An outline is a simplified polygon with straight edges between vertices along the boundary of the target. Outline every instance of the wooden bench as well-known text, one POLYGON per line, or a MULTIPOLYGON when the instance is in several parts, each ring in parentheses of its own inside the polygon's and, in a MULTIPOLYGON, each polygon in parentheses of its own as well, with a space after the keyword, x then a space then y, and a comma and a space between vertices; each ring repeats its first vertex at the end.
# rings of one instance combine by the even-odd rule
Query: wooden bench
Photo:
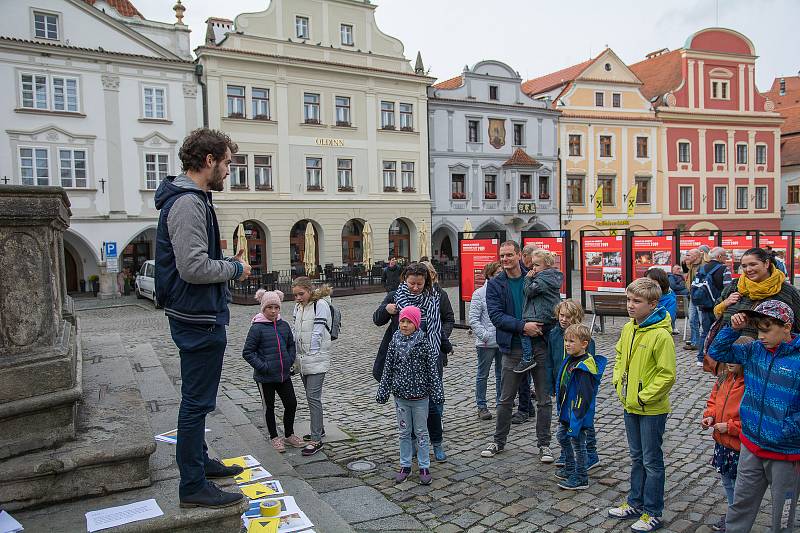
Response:
POLYGON ((623 317, 628 318, 626 294, 594 294, 590 295, 591 305, 594 312, 590 328, 593 332, 596 319, 600 318, 600 332, 604 332, 604 317, 623 317))

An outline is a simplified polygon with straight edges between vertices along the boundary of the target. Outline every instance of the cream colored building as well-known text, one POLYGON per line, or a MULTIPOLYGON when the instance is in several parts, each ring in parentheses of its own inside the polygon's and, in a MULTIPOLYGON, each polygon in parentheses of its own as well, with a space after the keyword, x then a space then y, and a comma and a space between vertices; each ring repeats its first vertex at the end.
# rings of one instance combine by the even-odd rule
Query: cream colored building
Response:
POLYGON ((298 269, 304 260, 306 224, 312 223, 317 240, 316 263, 320 266, 363 262, 363 226, 368 223, 372 231, 372 261, 385 260, 391 255, 418 259, 421 229, 430 240, 431 214, 428 171, 426 87, 434 81, 425 75, 419 57, 415 69, 405 57, 402 42, 379 31, 373 14, 376 6, 361 0, 272 0, 265 11, 238 15, 234 22, 210 18, 206 44, 196 50, 205 83, 209 126, 226 131, 239 146, 224 192, 214 196, 226 253, 233 253, 237 225, 245 222, 252 265, 264 271, 298 269))

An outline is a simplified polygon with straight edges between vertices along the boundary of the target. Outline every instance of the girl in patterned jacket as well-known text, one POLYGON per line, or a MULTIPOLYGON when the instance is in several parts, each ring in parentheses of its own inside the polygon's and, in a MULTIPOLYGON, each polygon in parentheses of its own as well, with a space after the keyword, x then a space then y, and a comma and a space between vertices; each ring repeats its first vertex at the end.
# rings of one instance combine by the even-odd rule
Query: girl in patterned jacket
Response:
POLYGON ((425 485, 430 484, 432 480, 430 470, 430 446, 427 425, 428 403, 439 404, 445 403, 442 381, 437 368, 438 354, 431 346, 424 332, 419 329, 421 321, 421 310, 414 306, 406 306, 399 313, 399 329, 394 335, 388 351, 376 399, 378 403, 387 403, 390 394, 394 395, 399 433, 400 457, 400 468, 395 477, 396 482, 401 483, 410 476, 413 453, 412 430, 416 432, 417 446, 417 457, 420 482, 425 485))

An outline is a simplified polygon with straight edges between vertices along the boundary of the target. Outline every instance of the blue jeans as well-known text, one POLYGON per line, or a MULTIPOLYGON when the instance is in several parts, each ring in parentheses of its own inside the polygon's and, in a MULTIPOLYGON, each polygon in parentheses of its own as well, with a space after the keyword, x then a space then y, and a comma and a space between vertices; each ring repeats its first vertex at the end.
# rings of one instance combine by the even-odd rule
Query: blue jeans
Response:
POLYGON ((182 382, 181 389, 181 397, 177 425, 176 461, 180 472, 179 497, 183 498, 202 490, 206 485, 205 466, 209 461, 205 439, 205 423, 206 415, 214 410, 227 340, 225 325, 202 325, 186 323, 170 318, 169 322, 172 338, 179 350, 182 382))
POLYGON ((426 422, 428 417, 429 399, 425 398, 418 400, 407 400, 395 397, 397 420, 399 433, 400 463, 401 467, 411 467, 414 451, 412 433, 416 427, 417 457, 419 468, 430 468, 430 444, 426 422))
MULTIPOLYGON (((594 426, 584 428, 586 439, 587 465, 599 461, 599 456, 597 450, 596 432, 594 426)), ((563 449, 562 450, 559 457, 559 462, 565 462, 565 453, 563 449)))
POLYGON ((476 404, 478 408, 487 408, 486 394, 488 377, 492 362, 494 362, 496 389, 496 406, 499 402, 501 389, 502 363, 502 355, 498 347, 477 347, 477 360, 478 364, 477 369, 476 386, 475 390, 476 404))
POLYGON ((665 471, 662 446, 667 414, 655 415, 640 415, 624 412, 624 419, 629 448, 629 452, 632 462, 630 482, 630 490, 627 501, 630 506, 656 517, 661 517, 664 506, 665 471))
POLYGON ((690 302, 689 305, 689 309, 688 320, 691 333, 690 340, 693 345, 697 346, 699 341, 700 331, 700 311, 698 307, 690 302))
POLYGON ((557 434, 557 438, 562 448, 562 453, 564 457, 564 464, 565 472, 569 475, 576 475, 580 481, 588 481, 587 464, 587 450, 586 441, 587 439, 586 428, 581 429, 577 438, 569 436, 567 433, 568 427, 560 422, 557 434))
POLYGON ((703 353, 705 341, 711 327, 716 319, 713 311, 708 311, 701 309, 699 309, 701 325, 701 330, 699 336, 698 351, 697 360, 702 362, 704 358, 704 353, 703 353))
POLYGON ((547 329, 547 333, 535 337, 531 337, 524 335, 521 336, 522 356, 522 360, 528 362, 537 354, 544 353, 546 358, 548 347, 546 334, 549 334, 549 329, 547 329))
POLYGON ((736 478, 735 476, 732 477, 728 474, 720 474, 721 479, 724 490, 725 490, 727 502, 729 507, 733 505, 734 499, 734 490, 736 478))

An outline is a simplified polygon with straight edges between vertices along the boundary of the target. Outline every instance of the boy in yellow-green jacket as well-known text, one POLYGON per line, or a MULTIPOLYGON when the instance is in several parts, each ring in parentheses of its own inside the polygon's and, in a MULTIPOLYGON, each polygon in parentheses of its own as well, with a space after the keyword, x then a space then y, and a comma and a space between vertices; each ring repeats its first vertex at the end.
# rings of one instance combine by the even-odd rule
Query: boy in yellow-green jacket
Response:
POLYGON ((657 305, 662 294, 659 284, 650 278, 639 278, 631 283, 626 290, 628 315, 632 318, 623 328, 616 349, 617 355, 613 373, 612 382, 622 403, 626 431, 632 463, 629 494, 626 502, 608 511, 609 516, 621 519, 639 518, 630 528, 634 531, 653 531, 662 527, 664 500, 665 472, 662 445, 666 419, 670 410, 669 393, 676 379, 676 358, 670 317, 664 307, 657 305))

